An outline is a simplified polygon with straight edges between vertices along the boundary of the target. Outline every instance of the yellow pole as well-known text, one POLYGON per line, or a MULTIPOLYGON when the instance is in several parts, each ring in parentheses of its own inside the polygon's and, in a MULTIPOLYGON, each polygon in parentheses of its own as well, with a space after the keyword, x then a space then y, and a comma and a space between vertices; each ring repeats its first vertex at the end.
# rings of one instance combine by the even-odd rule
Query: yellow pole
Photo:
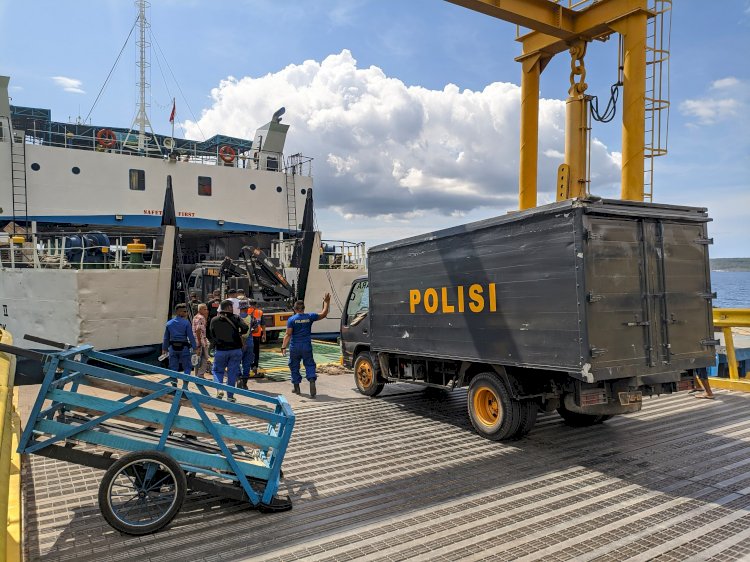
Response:
POLYGON ((588 190, 587 185, 587 121, 588 101, 584 95, 569 96, 566 102, 565 158, 565 160, 569 167, 569 191, 566 197, 561 197, 558 193, 558 199, 573 198, 585 196, 588 190))
POLYGON ((520 155, 519 172, 519 210, 537 207, 537 201, 538 132, 539 84, 541 69, 540 58, 538 55, 522 61, 521 98, 520 155))
POLYGON ((639 11, 617 22, 612 23, 611 27, 623 36, 624 53, 623 82, 623 109, 621 198, 625 200, 644 201, 644 153, 645 131, 645 98, 647 13, 639 11))
POLYGON ((738 367, 731 328, 732 327, 724 327, 722 330, 724 337, 728 367, 730 379, 739 380, 738 367))

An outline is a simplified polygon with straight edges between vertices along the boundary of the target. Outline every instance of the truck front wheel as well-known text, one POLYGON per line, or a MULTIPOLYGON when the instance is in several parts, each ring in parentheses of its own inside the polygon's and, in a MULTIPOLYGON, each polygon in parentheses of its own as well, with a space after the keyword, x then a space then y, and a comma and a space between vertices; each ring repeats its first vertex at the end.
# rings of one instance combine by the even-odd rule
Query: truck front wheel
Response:
POLYGON ((354 376, 356 385, 359 392, 367 396, 377 396, 384 389, 384 383, 380 381, 380 371, 379 364, 373 361, 371 354, 368 352, 362 352, 357 355, 354 364, 354 376))
POLYGON ((514 400, 503 382, 493 373, 486 372, 476 375, 470 382, 468 397, 468 411, 471 422, 476 431, 482 436, 491 440, 498 441, 514 436, 518 432, 521 421, 521 406, 518 400, 514 400))

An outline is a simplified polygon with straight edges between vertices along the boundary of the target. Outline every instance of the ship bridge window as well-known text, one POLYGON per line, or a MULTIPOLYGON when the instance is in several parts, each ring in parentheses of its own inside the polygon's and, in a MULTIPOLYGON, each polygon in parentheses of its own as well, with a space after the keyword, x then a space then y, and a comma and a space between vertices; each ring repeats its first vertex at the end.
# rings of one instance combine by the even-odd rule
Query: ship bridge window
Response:
POLYGON ((198 196, 212 196, 212 178, 204 176, 198 176, 198 196))
POLYGON ((137 169, 129 169, 129 186, 130 190, 145 191, 145 171, 137 169))
POLYGON ((276 189, 277 192, 280 193, 284 190, 282 188, 281 186, 277 186, 276 189))
POLYGON ((76 166, 74 166, 71 170, 73 174, 74 174, 78 175, 80 172, 80 168, 76 166))
POLYGON ((252 185, 251 183, 249 187, 251 191, 256 189, 256 184, 252 183, 252 185))
POLYGON ((40 170, 40 166, 37 162, 31 164, 31 169, 34 171, 38 171, 40 170))

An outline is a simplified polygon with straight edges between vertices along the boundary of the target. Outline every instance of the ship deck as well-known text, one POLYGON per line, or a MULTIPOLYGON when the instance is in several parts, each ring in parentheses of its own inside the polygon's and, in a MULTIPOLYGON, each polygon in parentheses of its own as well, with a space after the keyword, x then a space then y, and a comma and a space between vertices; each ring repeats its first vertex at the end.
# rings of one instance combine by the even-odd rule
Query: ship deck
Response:
MULTIPOLYGON (((114 561, 119 560, 374 560, 737 560, 750 558, 750 396, 717 390, 715 400, 698 400, 685 393, 646 400, 640 413, 617 417, 600 426, 580 429, 566 426, 556 414, 543 415, 530 435, 517 442, 493 443, 472 432, 465 410, 465 391, 428 391, 404 385, 388 385, 381 398, 369 399, 355 394, 351 375, 321 375, 318 399, 291 396, 298 420, 285 461, 281 493, 290 495, 295 505, 291 512, 265 515, 237 502, 191 492, 177 518, 163 531, 143 538, 121 535, 106 524, 97 507, 97 488, 103 472, 32 455, 24 465, 26 560, 114 561)), ((266 381, 257 388, 288 394, 288 382, 266 381)))

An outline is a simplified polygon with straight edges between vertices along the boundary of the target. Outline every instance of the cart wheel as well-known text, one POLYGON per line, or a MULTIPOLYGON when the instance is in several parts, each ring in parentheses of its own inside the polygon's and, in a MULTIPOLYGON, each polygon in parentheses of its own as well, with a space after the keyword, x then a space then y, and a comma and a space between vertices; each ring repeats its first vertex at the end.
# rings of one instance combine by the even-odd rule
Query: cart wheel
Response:
POLYGON ((138 451, 126 454, 117 461, 106 471, 99 488, 98 499, 101 512, 108 523, 116 530, 131 535, 141 535, 155 532, 167 525, 180 510, 186 494, 187 484, 184 472, 177 462, 165 453, 157 451, 138 451))
POLYGON ((362 352, 356 356, 354 364, 354 376, 356 385, 359 392, 367 396, 377 396, 384 389, 384 384, 380 379, 380 365, 374 360, 369 352, 362 352))

